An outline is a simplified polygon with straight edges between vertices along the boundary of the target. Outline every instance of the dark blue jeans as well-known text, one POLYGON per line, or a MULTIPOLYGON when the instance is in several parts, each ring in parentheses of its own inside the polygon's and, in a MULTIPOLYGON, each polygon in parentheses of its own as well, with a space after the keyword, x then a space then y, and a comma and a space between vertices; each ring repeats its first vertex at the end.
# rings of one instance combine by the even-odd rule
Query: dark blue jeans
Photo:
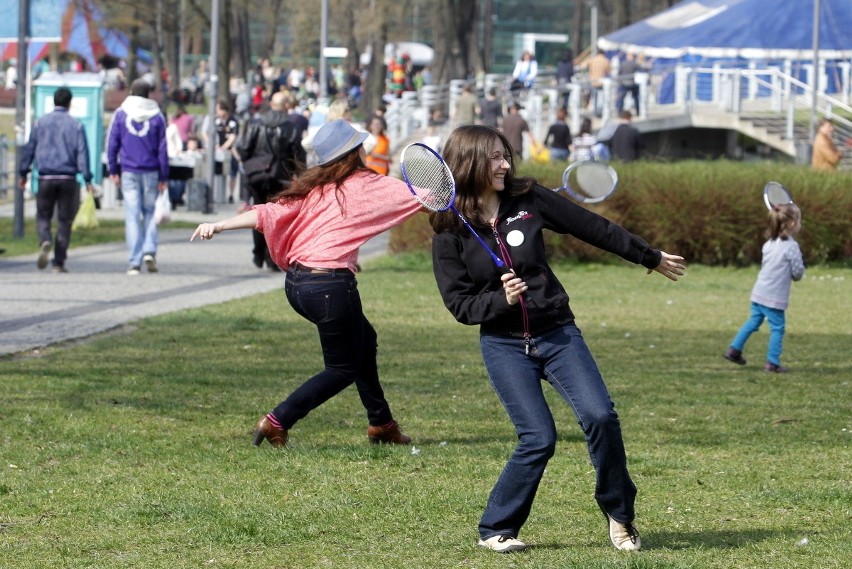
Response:
POLYGON ((370 425, 379 426, 391 422, 393 418, 379 381, 376 358, 377 350, 377 334, 363 313, 355 275, 347 270, 337 270, 328 274, 317 274, 301 269, 289 268, 286 275, 285 292, 289 303, 297 313, 316 325, 321 343, 325 368, 301 385, 271 412, 284 428, 288 429, 314 409, 355 382, 370 425))
POLYGON ((542 390, 542 380, 549 382, 572 408, 585 435, 592 463, 596 472, 595 499, 602 510, 621 522, 633 522, 636 489, 628 473, 619 420, 605 385, 594 360, 578 328, 568 324, 532 339, 530 354, 525 355, 524 339, 490 335, 481 335, 481 349, 491 383, 515 427, 519 443, 491 492, 479 526, 480 537, 484 539, 497 535, 517 536, 528 516, 547 463, 555 452, 557 436, 555 424, 542 390))

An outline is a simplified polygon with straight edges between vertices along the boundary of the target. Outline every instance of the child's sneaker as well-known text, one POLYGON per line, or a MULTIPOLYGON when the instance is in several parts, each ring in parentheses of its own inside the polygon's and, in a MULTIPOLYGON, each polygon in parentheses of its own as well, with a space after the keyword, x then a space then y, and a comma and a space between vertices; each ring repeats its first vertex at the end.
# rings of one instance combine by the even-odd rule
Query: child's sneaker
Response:
POLYGON ((724 358, 730 361, 739 365, 746 365, 746 360, 742 357, 742 352, 731 347, 729 347, 725 353, 724 358))
POLYGON ((768 362, 767 362, 764 369, 766 372, 775 373, 786 373, 790 370, 788 368, 768 362))

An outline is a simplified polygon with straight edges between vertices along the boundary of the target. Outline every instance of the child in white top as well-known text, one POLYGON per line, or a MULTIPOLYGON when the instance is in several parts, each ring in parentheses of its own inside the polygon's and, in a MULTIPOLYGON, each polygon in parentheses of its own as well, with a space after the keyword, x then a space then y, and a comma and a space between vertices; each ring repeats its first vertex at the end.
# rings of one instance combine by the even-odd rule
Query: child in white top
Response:
POLYGON ((787 372, 788 368, 781 366, 780 359, 785 328, 785 311, 788 305, 791 283, 802 278, 805 270, 801 251, 794 237, 801 228, 801 213, 798 207, 793 203, 773 207, 769 214, 768 240, 763 244, 761 268, 751 294, 751 315, 738 332, 724 356, 728 360, 741 365, 747 364, 741 353, 750 335, 758 330, 764 319, 769 322, 770 334, 764 371, 780 373, 787 372))

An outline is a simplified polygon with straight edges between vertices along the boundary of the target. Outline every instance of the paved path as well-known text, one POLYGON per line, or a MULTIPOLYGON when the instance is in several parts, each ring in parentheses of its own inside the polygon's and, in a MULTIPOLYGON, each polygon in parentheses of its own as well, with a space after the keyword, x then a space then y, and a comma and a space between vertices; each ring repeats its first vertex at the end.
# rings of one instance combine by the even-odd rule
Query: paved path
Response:
MULTIPOLYGON (((0 255, 0 355, 29 351, 60 342, 90 336, 142 318, 225 301, 283 288, 284 274, 256 269, 251 261, 252 238, 249 231, 235 231, 217 235, 211 242, 189 242, 190 229, 169 229, 165 224, 161 229, 158 255, 159 273, 151 274, 144 271, 138 276, 127 276, 126 250, 123 242, 71 249, 67 260, 68 274, 57 274, 36 268, 37 254, 8 258, 0 255)), ((362 247, 360 260, 385 253, 387 247, 387 235, 380 235, 362 247)), ((195 222, 219 220, 229 216, 229 206, 219 206, 219 213, 211 215, 178 213, 175 218, 195 222)), ((123 216, 121 207, 107 212, 99 211, 100 219, 123 216)), ((32 202, 27 201, 26 223, 33 224, 32 202)), ((0 206, 0 216, 12 217, 10 205, 0 206)))

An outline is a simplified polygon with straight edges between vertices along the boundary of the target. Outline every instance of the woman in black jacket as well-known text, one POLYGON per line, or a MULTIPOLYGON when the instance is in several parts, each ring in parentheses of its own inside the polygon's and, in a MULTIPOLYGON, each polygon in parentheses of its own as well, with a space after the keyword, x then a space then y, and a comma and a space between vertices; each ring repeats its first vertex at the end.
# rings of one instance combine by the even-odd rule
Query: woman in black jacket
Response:
POLYGON ((590 455, 597 474, 595 497, 607 520, 611 541, 618 550, 638 550, 642 544, 633 522, 636 489, 628 473, 619 420, 603 380, 575 322, 567 294, 546 261, 543 229, 572 236, 674 280, 684 273, 683 258, 654 249, 638 236, 527 178, 515 178, 511 146, 501 132, 485 126, 468 126, 455 129, 444 148, 444 157, 456 180, 456 208, 472 223, 482 238, 502 257, 511 273, 497 268, 485 250, 451 212, 432 213, 434 273, 445 305, 460 323, 480 326, 481 350, 492 385, 514 424, 520 442, 493 489, 479 525, 480 545, 499 552, 521 550, 527 546, 516 538, 527 518, 546 464, 556 449, 556 429, 541 386, 541 379, 548 381, 573 409, 585 434, 590 455))

